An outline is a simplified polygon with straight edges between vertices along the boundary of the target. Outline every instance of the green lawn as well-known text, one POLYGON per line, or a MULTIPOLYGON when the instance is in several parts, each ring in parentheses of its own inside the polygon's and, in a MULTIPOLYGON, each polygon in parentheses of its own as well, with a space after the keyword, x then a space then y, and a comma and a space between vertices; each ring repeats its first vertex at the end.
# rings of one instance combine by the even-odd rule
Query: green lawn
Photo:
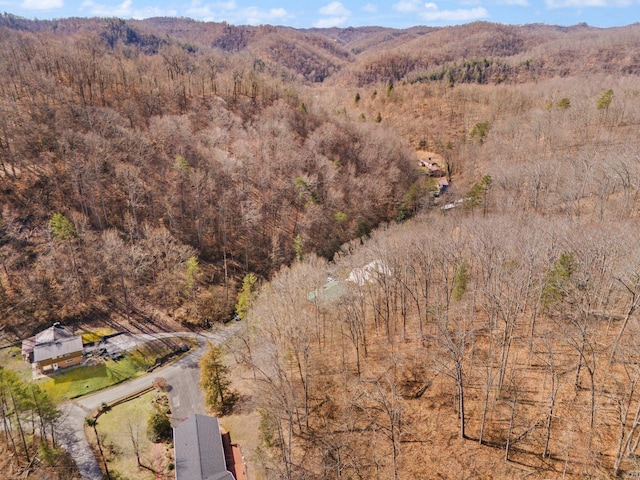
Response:
POLYGON ((191 346, 195 343, 189 339, 172 338, 174 339, 158 340, 147 343, 128 353, 121 359, 117 361, 110 360, 96 365, 76 367, 66 371, 58 372, 38 381, 41 387, 45 390, 56 400, 69 399, 92 393, 145 373, 146 369, 154 364, 157 359, 177 349, 186 344, 191 346))
POLYGON ((23 361, 20 346, 11 347, 0 349, 0 366, 7 369, 15 371, 19 375, 22 380, 31 381, 32 376, 31 369, 31 365, 28 363, 23 361))
POLYGON ((96 329, 95 330, 87 331, 82 332, 82 340, 84 344, 101 341, 105 335, 109 335, 117 332, 113 329, 108 327, 96 329))
POLYGON ((122 478, 146 480, 152 480, 156 478, 149 470, 138 467, 133 444, 137 443, 141 459, 141 463, 156 470, 165 471, 169 462, 170 448, 164 444, 155 444, 150 441, 147 435, 147 421, 154 409, 154 403, 159 394, 153 391, 114 407, 109 411, 98 418, 97 430, 101 437, 103 446, 107 459, 107 464, 113 478, 117 472, 122 478))
POLYGON ((45 379, 39 381, 42 388, 48 392, 56 400, 75 398, 116 384, 144 373, 147 366, 139 361, 138 356, 128 356, 116 362, 111 360, 98 365, 77 367, 67 371, 59 372, 45 379))

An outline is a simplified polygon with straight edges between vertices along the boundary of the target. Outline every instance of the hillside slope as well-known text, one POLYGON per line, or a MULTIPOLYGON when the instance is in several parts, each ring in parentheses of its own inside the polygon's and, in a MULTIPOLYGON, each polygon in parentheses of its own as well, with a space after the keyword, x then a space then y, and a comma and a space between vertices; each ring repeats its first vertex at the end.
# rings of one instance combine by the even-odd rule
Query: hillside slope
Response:
POLYGON ((584 25, 566 28, 539 25, 507 26, 479 22, 461 27, 396 30, 377 27, 300 30, 273 26, 244 27, 166 18, 131 21, 112 19, 70 19, 31 21, 5 14, 0 17, 0 43, 4 51, 0 87, 2 231, 2 321, 23 335, 52 320, 83 320, 92 317, 178 318, 189 324, 221 320, 232 314, 238 280, 249 270, 267 278, 305 251, 331 258, 351 238, 365 238, 377 226, 405 219, 440 202, 431 195, 437 183, 417 167, 416 149, 437 153, 452 184, 449 195, 463 195, 493 164, 514 176, 528 157, 551 163, 556 151, 570 156, 630 141, 635 122, 635 48, 640 26, 598 30, 584 25), (57 235, 50 223, 57 212, 72 225, 69 237, 57 235), (597 100, 608 90, 616 90, 610 108, 596 109, 597 100), (188 273, 186 261, 194 257, 198 268, 188 273))

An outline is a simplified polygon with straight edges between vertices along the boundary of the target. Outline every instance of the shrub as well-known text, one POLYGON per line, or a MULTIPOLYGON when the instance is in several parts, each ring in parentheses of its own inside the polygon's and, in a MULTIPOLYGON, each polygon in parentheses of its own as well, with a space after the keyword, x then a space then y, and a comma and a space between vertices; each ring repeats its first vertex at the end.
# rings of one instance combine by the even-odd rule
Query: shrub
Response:
POLYGON ((159 409, 156 409, 151 415, 148 420, 147 431, 149 438, 154 442, 170 439, 172 431, 170 420, 166 412, 159 409))

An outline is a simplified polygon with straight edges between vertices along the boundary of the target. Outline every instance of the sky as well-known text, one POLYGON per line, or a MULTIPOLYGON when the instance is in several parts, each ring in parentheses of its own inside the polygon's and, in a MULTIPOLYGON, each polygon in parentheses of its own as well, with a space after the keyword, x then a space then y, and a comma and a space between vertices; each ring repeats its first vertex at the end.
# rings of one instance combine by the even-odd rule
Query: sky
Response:
POLYGON ((48 19, 72 17, 112 17, 140 19, 159 16, 186 17, 202 21, 225 22, 236 25, 284 25, 296 28, 378 26, 405 28, 418 25, 437 26, 459 25, 479 20, 514 25, 536 23, 568 26, 583 22, 596 27, 622 26, 640 21, 640 0, 394 0, 388 1, 374 0, 133 0, 0 0, 0 12, 5 12, 27 18, 48 19))

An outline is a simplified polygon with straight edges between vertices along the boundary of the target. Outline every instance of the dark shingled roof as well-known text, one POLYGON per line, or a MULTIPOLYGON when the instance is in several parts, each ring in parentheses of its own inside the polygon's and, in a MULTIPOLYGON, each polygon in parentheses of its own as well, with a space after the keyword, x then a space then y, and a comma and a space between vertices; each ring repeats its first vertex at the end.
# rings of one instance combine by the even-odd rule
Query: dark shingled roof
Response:
POLYGON ((33 352, 33 361, 38 362, 49 359, 63 356, 83 350, 82 337, 79 335, 74 335, 71 330, 55 322, 53 326, 28 339, 24 340, 22 344, 22 352, 23 356, 29 355, 33 352))
POLYGON ((36 344, 33 351, 34 357, 33 356, 34 362, 38 362, 67 355, 76 352, 80 352, 83 350, 82 337, 78 335, 77 337, 65 339, 48 344, 36 344))
POLYGON ((176 476, 176 480, 235 480, 233 474, 226 469, 226 464, 219 424, 217 418, 203 415, 195 414, 174 428, 174 441, 176 476))
POLYGON ((63 341, 75 337, 72 331, 68 328, 63 326, 56 322, 53 326, 39 333, 35 336, 36 345, 48 344, 63 341))

